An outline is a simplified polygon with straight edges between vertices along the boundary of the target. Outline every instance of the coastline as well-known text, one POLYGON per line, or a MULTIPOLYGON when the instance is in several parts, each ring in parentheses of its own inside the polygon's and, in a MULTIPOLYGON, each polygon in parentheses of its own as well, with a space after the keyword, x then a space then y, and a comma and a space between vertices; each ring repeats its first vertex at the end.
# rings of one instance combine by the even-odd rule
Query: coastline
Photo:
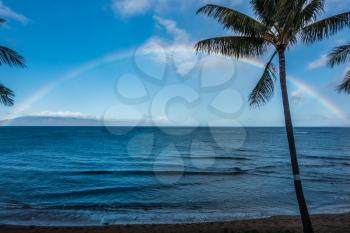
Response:
MULTIPOLYGON (((119 225, 88 227, 42 227, 28 226, 28 227, 9 225, 0 225, 0 233, 113 233, 117 232, 130 233, 150 232, 153 233, 192 233, 196 232, 207 233, 232 232, 257 231, 261 232, 272 231, 279 231, 302 232, 301 224, 299 216, 275 216, 273 217, 249 220, 239 220, 223 222, 194 223, 180 224, 139 224, 119 225)), ((350 213, 344 214, 331 214, 313 215, 312 219, 314 227, 316 233, 339 233, 350 232, 350 213)))

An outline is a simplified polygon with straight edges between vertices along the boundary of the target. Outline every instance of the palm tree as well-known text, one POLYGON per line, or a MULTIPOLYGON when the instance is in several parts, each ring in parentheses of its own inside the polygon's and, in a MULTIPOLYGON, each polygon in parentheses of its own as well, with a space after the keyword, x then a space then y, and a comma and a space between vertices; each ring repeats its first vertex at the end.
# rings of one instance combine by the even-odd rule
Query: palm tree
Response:
MULTIPOLYGON (((333 66, 341 64, 346 63, 350 61, 350 42, 346 44, 335 48, 334 48, 332 52, 328 55, 328 59, 329 59, 328 63, 332 68, 333 66)), ((344 92, 350 94, 350 70, 346 73, 345 77, 341 83, 338 87, 338 91, 340 92, 344 92)))
MULTIPOLYGON (((1 65, 5 64, 10 66, 25 67, 24 58, 15 51, 11 49, 4 46, 0 45, 0 65, 1 65)), ((4 105, 5 106, 12 106, 14 103, 14 99, 15 95, 14 92, 2 84, 0 82, 0 104, 4 105)), ((4 24, 6 22, 5 20, 0 18, 0 24, 4 24)))
POLYGON ((324 11, 325 0, 251 0, 250 4, 256 17, 254 18, 238 11, 227 7, 209 4, 202 7, 196 13, 204 14, 216 20, 226 29, 230 30, 234 34, 229 36, 216 37, 200 41, 196 44, 195 48, 197 52, 204 52, 208 54, 218 54, 226 56, 239 58, 260 57, 271 50, 271 56, 267 63, 260 79, 249 96, 250 105, 259 107, 269 101, 273 95, 276 80, 278 71, 273 64, 275 57, 279 57, 279 78, 282 95, 285 123, 289 147, 292 170, 294 177, 294 185, 304 231, 306 233, 312 233, 313 229, 303 192, 294 137, 293 127, 288 97, 286 77, 286 59, 285 54, 288 49, 296 45, 299 41, 309 44, 316 42, 329 37, 346 27, 350 26, 350 12, 340 14, 317 21, 319 17, 324 11))

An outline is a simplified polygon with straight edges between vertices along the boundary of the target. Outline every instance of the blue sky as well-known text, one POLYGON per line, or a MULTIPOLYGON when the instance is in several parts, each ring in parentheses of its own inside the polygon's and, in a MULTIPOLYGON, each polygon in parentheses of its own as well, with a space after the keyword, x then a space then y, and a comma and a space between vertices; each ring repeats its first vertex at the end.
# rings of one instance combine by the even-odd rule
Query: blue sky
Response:
MULTIPOLYGON (((207 2, 216 3, 236 8, 251 15, 247 1, 241 0, 186 1, 176 0, 66 0, 55 1, 39 0, 34 1, 2 0, 0 4, 0 16, 9 21, 1 29, 1 43, 20 52, 26 59, 27 69, 16 69, 3 66, 0 70, 0 81, 16 92, 16 105, 11 108, 0 107, 0 119, 5 119, 29 115, 52 116, 74 116, 89 118, 122 120, 127 122, 150 121, 156 123, 166 123, 188 125, 219 125, 274 126, 283 124, 281 99, 277 83, 275 96, 272 101, 261 109, 251 109, 247 103, 247 96, 262 73, 261 66, 265 58, 257 61, 237 61, 233 59, 217 57, 198 56, 193 53, 193 44, 203 38, 230 34, 211 19, 195 15, 196 9, 207 2)), ((325 64, 325 56, 333 47, 349 40, 349 30, 345 30, 331 39, 311 46, 299 45, 290 49, 287 56, 287 67, 289 79, 289 90, 294 122, 299 126, 350 126, 349 96, 338 94, 335 90, 336 85, 342 78, 346 69, 346 65, 330 69, 325 64)), ((349 10, 343 0, 327 0, 326 15, 338 13, 349 10)))

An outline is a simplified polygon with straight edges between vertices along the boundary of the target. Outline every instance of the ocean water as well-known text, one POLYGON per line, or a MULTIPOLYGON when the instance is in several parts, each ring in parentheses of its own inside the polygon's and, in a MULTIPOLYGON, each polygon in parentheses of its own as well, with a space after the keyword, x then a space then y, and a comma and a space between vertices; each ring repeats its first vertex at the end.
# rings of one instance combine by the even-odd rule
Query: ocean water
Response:
MULTIPOLYGON (((293 187, 285 130, 281 128, 166 128, 140 127, 136 128, 62 127, 1 127, 0 132, 0 224, 43 225, 94 225, 107 224, 195 222, 255 218, 281 214, 292 215, 298 213, 293 187)), ((311 213, 338 213, 350 211, 350 128, 297 128, 295 132, 305 194, 311 213)))

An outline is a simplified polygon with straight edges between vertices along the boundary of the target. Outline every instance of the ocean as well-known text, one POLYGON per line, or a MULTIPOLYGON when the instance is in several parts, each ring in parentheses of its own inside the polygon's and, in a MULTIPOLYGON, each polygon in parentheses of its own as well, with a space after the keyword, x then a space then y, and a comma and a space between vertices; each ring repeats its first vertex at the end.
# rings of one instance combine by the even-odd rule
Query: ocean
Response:
MULTIPOLYGON (((294 192, 286 136, 284 128, 167 128, 145 127, 128 128, 120 127, 111 128, 97 127, 0 127, 1 160, 0 165, 0 224, 59 226, 69 226, 141 223, 174 223, 230 220, 255 218, 276 215, 294 215, 299 213, 294 192)), ((295 133, 301 171, 306 199, 311 213, 340 213, 350 211, 350 128, 296 128, 295 133)))

